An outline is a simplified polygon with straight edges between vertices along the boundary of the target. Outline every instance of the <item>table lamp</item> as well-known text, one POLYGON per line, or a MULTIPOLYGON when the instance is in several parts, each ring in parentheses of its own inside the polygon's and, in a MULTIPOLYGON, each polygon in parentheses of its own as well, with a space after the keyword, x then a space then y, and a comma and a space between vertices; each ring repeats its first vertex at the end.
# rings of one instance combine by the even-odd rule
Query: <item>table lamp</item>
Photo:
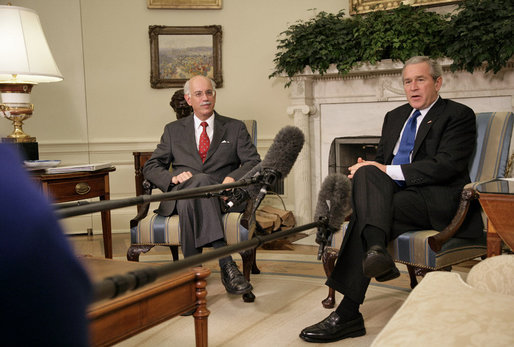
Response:
POLYGON ((45 82, 57 82, 63 79, 50 51, 37 14, 34 10, 9 5, 0 5, 0 115, 12 121, 14 126, 14 131, 6 137, 2 137, 2 142, 9 142, 17 144, 25 155, 25 159, 32 160, 39 159, 36 138, 24 133, 22 127, 23 121, 31 116, 34 108, 30 101, 30 95, 33 85, 45 82))

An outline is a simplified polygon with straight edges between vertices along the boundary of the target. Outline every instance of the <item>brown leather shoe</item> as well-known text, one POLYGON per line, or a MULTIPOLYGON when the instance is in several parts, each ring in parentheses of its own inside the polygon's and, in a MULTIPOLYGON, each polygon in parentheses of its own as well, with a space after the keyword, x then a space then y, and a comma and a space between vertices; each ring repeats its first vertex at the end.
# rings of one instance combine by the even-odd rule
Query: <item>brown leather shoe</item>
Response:
POLYGON ((304 329, 303 329, 299 337, 308 342, 320 343, 335 342, 350 337, 355 337, 362 336, 366 334, 363 318, 361 314, 355 319, 347 322, 343 321, 338 314, 334 311, 326 318, 320 322, 304 329))
POLYGON ((253 288, 251 284, 247 281, 239 270, 236 264, 232 261, 224 265, 221 269, 221 280, 227 292, 233 294, 244 294, 250 292, 253 288))

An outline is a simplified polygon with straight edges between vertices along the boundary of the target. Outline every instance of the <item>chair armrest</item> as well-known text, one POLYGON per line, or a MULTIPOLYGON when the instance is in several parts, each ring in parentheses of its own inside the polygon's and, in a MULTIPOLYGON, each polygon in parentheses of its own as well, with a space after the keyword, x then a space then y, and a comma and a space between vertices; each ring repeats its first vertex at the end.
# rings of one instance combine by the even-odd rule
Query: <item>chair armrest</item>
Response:
MULTIPOLYGON (((149 209, 150 205, 150 201, 142 204, 140 208, 138 209, 138 213, 130 222, 130 228, 136 227, 138 223, 147 216, 149 209)), ((143 195, 151 195, 152 191, 152 190, 157 187, 154 185, 149 181, 145 179, 142 184, 142 191, 143 195)))
POLYGON ((439 252, 441 249, 443 244, 455 235, 457 231, 458 231, 464 220, 468 211, 471 201, 477 199, 479 195, 474 189, 470 188, 466 188, 462 191, 458 209, 454 217, 450 223, 447 227, 437 234, 428 238, 428 242, 431 249, 435 252, 439 252))

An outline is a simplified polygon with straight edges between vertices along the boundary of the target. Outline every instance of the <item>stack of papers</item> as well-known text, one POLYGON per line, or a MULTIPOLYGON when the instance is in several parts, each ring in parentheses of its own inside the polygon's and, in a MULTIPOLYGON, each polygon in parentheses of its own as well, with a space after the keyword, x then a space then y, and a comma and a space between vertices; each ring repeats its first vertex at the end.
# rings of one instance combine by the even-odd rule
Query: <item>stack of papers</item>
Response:
POLYGON ((69 166, 65 166, 49 168, 46 169, 46 173, 56 174, 57 173, 65 173, 85 171, 94 171, 112 167, 112 163, 91 163, 93 164, 88 164, 69 166))

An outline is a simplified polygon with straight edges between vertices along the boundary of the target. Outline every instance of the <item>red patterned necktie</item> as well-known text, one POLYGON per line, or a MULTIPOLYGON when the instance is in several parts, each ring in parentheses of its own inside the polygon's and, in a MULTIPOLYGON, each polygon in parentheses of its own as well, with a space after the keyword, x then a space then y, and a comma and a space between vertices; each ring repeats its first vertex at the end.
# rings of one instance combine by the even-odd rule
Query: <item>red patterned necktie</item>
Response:
POLYGON ((206 131, 206 127, 208 126, 208 122, 203 122, 200 124, 203 128, 203 130, 200 136, 199 143, 199 153, 203 163, 205 161, 210 144, 210 141, 206 131))

